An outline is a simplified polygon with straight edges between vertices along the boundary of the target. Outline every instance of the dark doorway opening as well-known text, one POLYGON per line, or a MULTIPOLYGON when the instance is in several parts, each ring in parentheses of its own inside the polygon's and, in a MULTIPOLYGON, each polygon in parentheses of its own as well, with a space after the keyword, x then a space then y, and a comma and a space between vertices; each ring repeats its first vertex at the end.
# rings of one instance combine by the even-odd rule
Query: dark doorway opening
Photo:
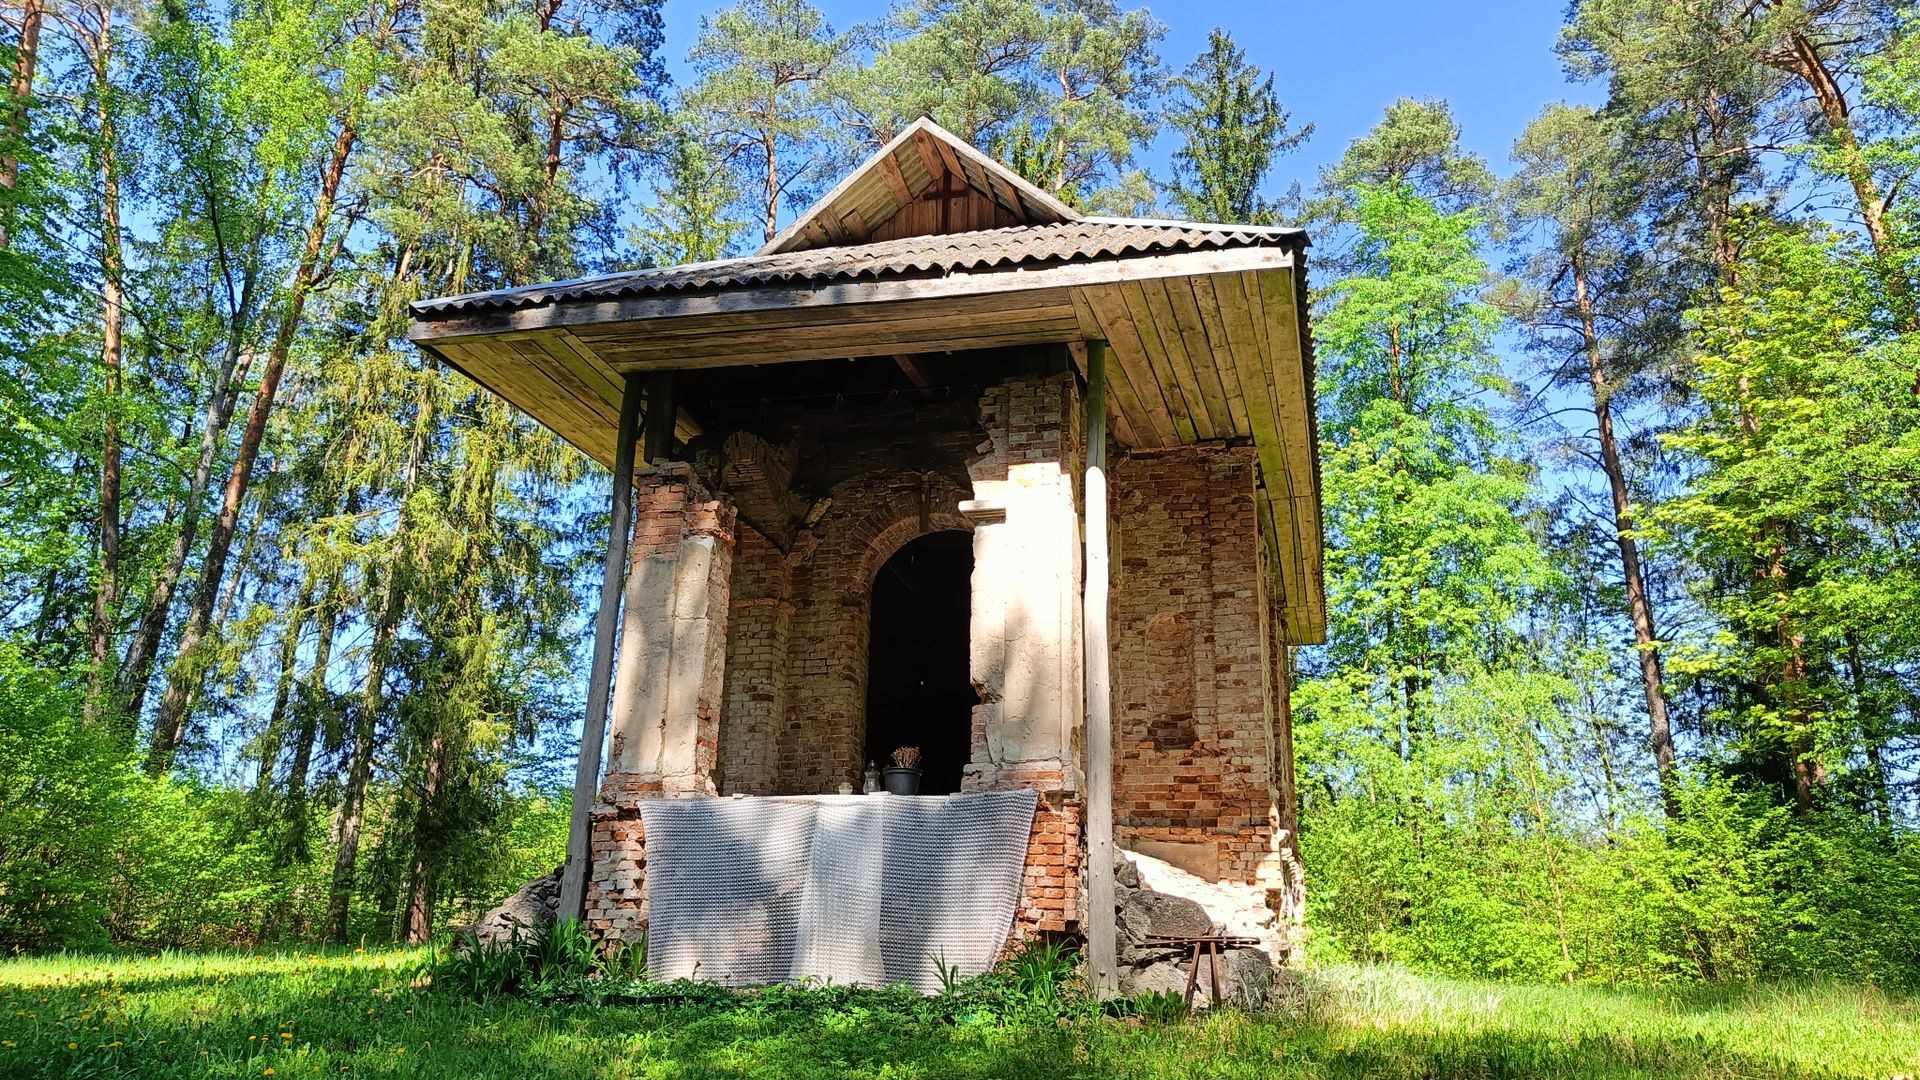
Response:
POLYGON ((928 534, 906 544, 882 566, 872 588, 865 758, 887 768, 893 749, 917 745, 923 752, 922 794, 951 794, 960 790, 964 767, 971 755, 971 709, 978 701, 969 676, 970 579, 973 565, 971 534, 957 530, 928 534))

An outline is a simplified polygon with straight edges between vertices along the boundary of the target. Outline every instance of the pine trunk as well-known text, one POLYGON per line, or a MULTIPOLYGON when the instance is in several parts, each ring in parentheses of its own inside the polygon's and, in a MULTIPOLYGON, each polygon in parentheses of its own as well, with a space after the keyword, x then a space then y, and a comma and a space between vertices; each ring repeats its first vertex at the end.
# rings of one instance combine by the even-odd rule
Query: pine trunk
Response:
POLYGON ((1677 812, 1672 791, 1675 768, 1675 754, 1654 618, 1636 540, 1632 536, 1631 498, 1613 425, 1610 396, 1584 260, 1576 252, 1571 268, 1596 421, 1603 470, 1609 483, 1614 521, 1614 536, 1621 564, 1648 716, 1648 744, 1653 753, 1665 807, 1670 816, 1677 812))
MULTIPOLYGON (((0 186, 12 190, 18 181, 19 161, 10 146, 21 141, 26 137, 32 93, 37 69, 38 45, 45 17, 45 0, 25 0, 22 9, 21 34, 17 47, 9 88, 11 93, 5 130, 9 146, 0 155, 0 186)), ((9 221, 0 218, 0 251, 10 246, 9 221)))
MULTIPOLYGON (((1901 329, 1909 332, 1920 328, 1920 310, 1916 309, 1912 285, 1900 263, 1896 242, 1887 218, 1888 201, 1881 193, 1866 154, 1859 145, 1845 91, 1829 69, 1817 45, 1798 30, 1789 36, 1790 58, 1784 66, 1808 85, 1834 138, 1848 183, 1854 190, 1864 226, 1881 265, 1881 274, 1901 329)), ((1916 382, 1915 392, 1920 394, 1920 382, 1916 382)))
POLYGON ((122 736, 129 746, 145 702, 154 663, 171 614, 171 604, 195 542, 220 443, 237 402, 237 385, 251 365, 252 353, 243 350, 242 337, 252 301, 253 281, 245 282, 238 305, 230 315, 227 347, 202 421, 200 444, 174 539, 151 588, 147 606, 123 660, 119 675, 119 693, 124 704, 122 736))
POLYGON ((119 402, 121 393, 123 309, 122 286, 123 257, 116 129, 109 81, 111 53, 111 7, 103 6, 94 56, 99 147, 102 299, 102 352, 104 416, 98 525, 100 566, 89 627, 89 682, 83 712, 88 722, 98 722, 112 711, 109 673, 112 644, 118 616, 121 570, 121 437, 119 427, 119 402))

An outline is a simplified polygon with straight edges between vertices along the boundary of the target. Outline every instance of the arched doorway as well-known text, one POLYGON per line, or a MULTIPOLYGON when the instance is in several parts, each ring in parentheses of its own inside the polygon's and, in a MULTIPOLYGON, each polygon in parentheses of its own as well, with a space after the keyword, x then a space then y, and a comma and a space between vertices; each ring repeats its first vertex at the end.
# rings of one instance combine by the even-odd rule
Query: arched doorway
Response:
POLYGON ((872 585, 864 757, 885 767, 894 748, 917 745, 923 752, 922 794, 958 793, 971 750, 971 709, 978 702, 969 674, 970 585, 973 561, 972 535, 962 531, 943 531, 924 535, 904 545, 882 565, 872 585))

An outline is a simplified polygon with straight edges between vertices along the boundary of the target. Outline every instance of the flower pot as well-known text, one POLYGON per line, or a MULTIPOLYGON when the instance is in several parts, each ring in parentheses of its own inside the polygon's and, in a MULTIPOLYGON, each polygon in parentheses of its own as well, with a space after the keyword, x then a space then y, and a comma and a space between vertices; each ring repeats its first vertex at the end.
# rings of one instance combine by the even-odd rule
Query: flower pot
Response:
POLYGON ((921 768, 888 767, 882 770, 884 789, 890 793, 898 795, 918 795, 923 772, 921 768))

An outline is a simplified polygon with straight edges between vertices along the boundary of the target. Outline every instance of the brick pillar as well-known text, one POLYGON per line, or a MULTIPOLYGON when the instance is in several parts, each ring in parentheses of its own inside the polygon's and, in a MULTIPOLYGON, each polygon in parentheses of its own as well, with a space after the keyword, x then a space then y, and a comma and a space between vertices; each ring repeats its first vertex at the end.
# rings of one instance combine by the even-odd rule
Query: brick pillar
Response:
POLYGON ((990 441, 971 466, 974 499, 961 508, 975 523, 970 673, 982 701, 974 710, 974 752, 963 782, 965 791, 1034 787, 1042 795, 1028 852, 1025 887, 1018 918, 1019 930, 1062 930, 1079 921, 1083 697, 1079 611, 1081 560, 1077 480, 1082 454, 1079 392, 1072 374, 1012 381, 989 389, 983 397, 981 420, 990 441))
POLYGON ((727 617, 735 526, 732 504, 701 489, 686 463, 663 463, 636 481, 636 520, 612 710, 612 730, 608 774, 602 788, 602 797, 617 803, 626 795, 698 796, 715 794, 712 778, 723 684, 727 617))
POLYGON ((639 941, 646 923, 644 836, 638 803, 643 798, 711 795, 724 677, 726 633, 736 524, 732 502, 704 491, 686 463, 666 462, 636 477, 635 518, 612 708, 608 765, 592 815, 591 866, 586 897, 585 925, 602 941, 639 941))

